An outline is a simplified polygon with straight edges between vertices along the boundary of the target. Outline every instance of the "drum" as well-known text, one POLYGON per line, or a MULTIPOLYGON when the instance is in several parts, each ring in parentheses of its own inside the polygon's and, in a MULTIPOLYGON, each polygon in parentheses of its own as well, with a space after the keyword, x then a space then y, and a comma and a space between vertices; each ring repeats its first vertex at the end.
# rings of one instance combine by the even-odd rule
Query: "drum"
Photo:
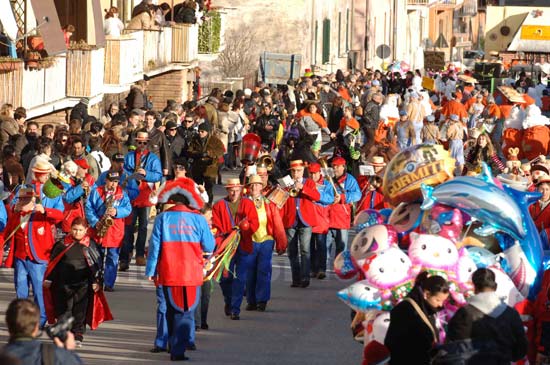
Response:
POLYGON ((289 197, 289 192, 279 186, 275 186, 268 194, 267 192, 266 198, 273 203, 280 209, 282 208, 289 197))
POLYGON ((261 149, 261 138, 257 135, 253 133, 249 133, 244 136, 242 140, 241 151, 240 155, 241 157, 241 162, 244 164, 254 164, 256 161, 258 156, 261 149))

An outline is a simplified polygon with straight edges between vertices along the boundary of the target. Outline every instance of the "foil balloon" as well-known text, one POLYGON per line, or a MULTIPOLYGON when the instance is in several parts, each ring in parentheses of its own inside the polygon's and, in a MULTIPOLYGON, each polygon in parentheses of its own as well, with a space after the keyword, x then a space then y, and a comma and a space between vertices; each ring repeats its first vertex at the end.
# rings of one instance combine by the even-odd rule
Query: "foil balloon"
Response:
POLYGON ((355 230, 358 232, 362 230, 367 227, 375 225, 384 223, 385 219, 379 211, 372 209, 367 209, 358 213, 355 218, 354 221, 355 230))
POLYGON ((421 189, 425 199, 422 205, 423 210, 431 209, 436 202, 457 208, 483 223, 482 227, 476 228, 476 233, 485 236, 494 234, 499 231, 505 232, 518 240, 525 239, 526 231, 522 221, 522 214, 521 209, 512 196, 497 186, 494 182, 486 164, 483 164, 483 171, 482 178, 466 176, 461 176, 440 185, 435 188, 424 184, 421 189))
POLYGON ((501 300, 506 304, 513 307, 518 303, 524 300, 525 298, 522 294, 516 287, 512 280, 504 271, 497 267, 489 267, 494 272, 497 285, 496 293, 501 300))
POLYGON ((337 294, 338 298, 340 299, 354 310, 360 312, 365 312, 372 309, 381 309, 381 297, 380 290, 371 285, 366 279, 355 283, 344 289, 340 290, 337 294))
POLYGON ((507 273, 518 290, 526 297, 528 296, 532 286, 536 279, 539 271, 534 269, 530 264, 523 249, 518 242, 511 247, 503 251, 502 256, 506 262, 502 264, 508 271, 507 273))
POLYGON ((388 223, 394 227, 398 233, 398 236, 401 247, 409 247, 409 234, 414 231, 419 230, 421 224, 425 213, 420 208, 420 203, 400 203, 392 212, 389 218, 388 223))
POLYGON ((455 271, 459 256, 457 248, 453 242, 441 236, 422 234, 417 234, 413 232, 411 235, 411 243, 408 252, 412 265, 411 271, 413 276, 417 275, 422 271, 427 271, 433 275, 438 275, 443 277, 447 280, 455 279, 455 271))
POLYGON ((471 259, 473 260, 477 268, 485 268, 491 266, 498 266, 499 262, 498 256, 486 249, 481 247, 468 247, 467 250, 471 259))
POLYGON ((364 261, 368 256, 388 248, 393 245, 397 245, 397 233, 391 225, 378 224, 362 229, 354 238, 350 246, 349 250, 358 267, 362 266, 364 261))
POLYGON ((393 206, 397 206, 400 202, 410 202, 421 201, 422 197, 421 184, 431 185, 435 186, 452 178, 455 167, 455 161, 441 145, 429 144, 420 144, 406 149, 398 153, 387 165, 383 181, 383 194, 393 206))
POLYGON ((429 220, 428 233, 433 234, 437 234, 450 240, 455 244, 459 241, 463 226, 463 221, 461 212, 458 209, 440 204, 436 204, 432 208, 428 216, 429 220))
POLYGON ((359 272, 358 268, 351 255, 350 251, 346 250, 337 255, 334 261, 334 270, 338 277, 345 279, 349 279, 355 276, 359 272))

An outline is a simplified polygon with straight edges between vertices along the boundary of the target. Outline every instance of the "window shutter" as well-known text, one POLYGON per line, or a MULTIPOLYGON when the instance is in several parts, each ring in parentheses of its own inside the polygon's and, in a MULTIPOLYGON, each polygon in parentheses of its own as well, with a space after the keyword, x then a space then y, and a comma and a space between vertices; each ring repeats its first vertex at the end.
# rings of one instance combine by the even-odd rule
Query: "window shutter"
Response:
POLYGON ((323 22, 323 28, 322 49, 322 63, 325 64, 330 62, 330 19, 324 19, 323 22))

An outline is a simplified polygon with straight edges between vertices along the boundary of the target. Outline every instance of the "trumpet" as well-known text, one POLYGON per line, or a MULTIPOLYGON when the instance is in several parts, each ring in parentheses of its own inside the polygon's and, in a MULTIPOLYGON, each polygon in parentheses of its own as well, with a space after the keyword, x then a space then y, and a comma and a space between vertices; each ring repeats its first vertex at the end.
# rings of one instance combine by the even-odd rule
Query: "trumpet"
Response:
POLYGON ((260 157, 256 160, 256 164, 259 166, 265 166, 268 172, 273 170, 274 165, 274 161, 272 157, 268 154, 267 154, 260 157))
MULTIPOLYGON (((319 158, 317 162, 322 166, 320 167, 326 170, 328 167, 327 157, 326 156, 324 157, 319 158)), ((335 194, 339 194, 333 180, 331 176, 327 174, 326 176, 327 182, 328 180, 333 189, 335 194)))

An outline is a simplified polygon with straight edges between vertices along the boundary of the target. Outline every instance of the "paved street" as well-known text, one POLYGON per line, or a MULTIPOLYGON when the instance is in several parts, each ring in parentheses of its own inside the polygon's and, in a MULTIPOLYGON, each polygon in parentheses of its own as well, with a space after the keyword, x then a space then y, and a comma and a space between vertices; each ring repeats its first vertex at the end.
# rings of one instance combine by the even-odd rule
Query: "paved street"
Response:
MULTIPOLYGON (((212 364, 222 361, 227 364, 359 364, 361 359, 362 345, 352 340, 349 328, 349 309, 336 298, 336 291, 348 285, 331 275, 324 281, 313 280, 308 289, 290 288, 291 279, 287 255, 274 258, 272 297, 266 312, 246 312, 244 303, 240 321, 232 321, 223 315, 223 301, 219 286, 215 284, 210 307, 209 320, 210 330, 197 333, 197 352, 187 352, 193 363, 212 364)), ((155 294, 153 284, 144 279, 144 269, 133 266, 129 271, 120 275, 117 281, 116 291, 106 295, 116 320, 103 324, 97 331, 86 333, 83 348, 78 351, 87 364, 169 363, 167 354, 149 354, 155 334, 155 294)), ((4 317, 6 306, 14 296, 11 270, 0 269, 0 343, 5 343, 7 339, 4 317)), ((215 196, 220 197, 223 192, 223 188, 217 187, 215 196)))

